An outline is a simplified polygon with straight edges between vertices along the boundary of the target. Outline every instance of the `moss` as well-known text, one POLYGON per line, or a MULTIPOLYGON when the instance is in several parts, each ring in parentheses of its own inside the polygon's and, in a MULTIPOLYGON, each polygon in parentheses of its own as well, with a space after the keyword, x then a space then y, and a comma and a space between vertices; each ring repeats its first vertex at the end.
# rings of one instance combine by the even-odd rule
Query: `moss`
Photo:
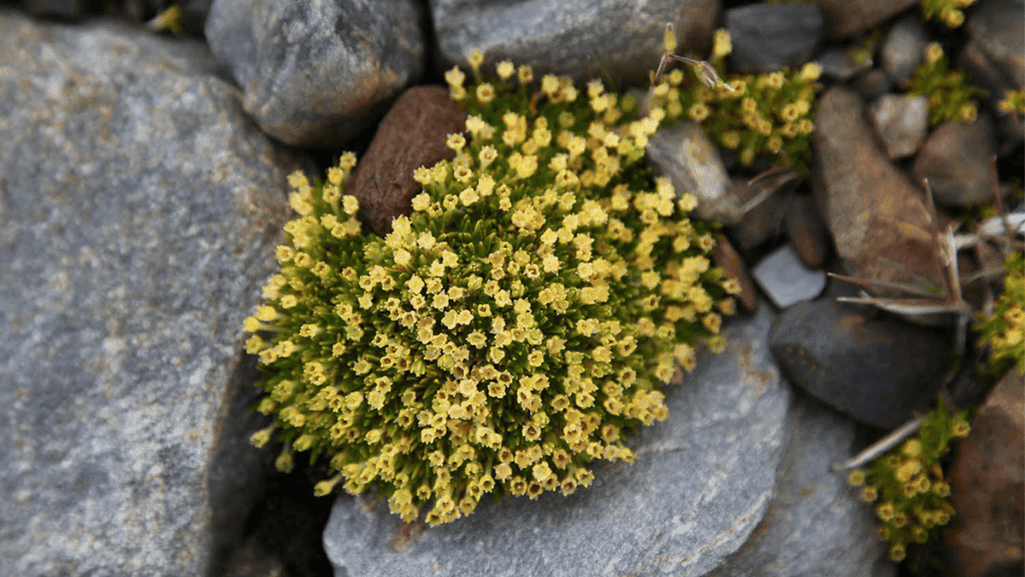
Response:
MULTIPOLYGON (((339 484, 355 495, 376 484, 395 513, 412 522, 424 512, 431 526, 471 513, 485 493, 537 496, 544 491, 574 492, 594 479, 588 464, 595 459, 631 461, 636 457, 622 442, 629 430, 668 417, 661 386, 694 367, 696 345, 721 350, 720 315, 733 313, 737 283, 709 264, 713 227, 687 218, 696 201, 689 193, 678 197, 667 179, 652 180, 643 160, 645 142, 658 126, 657 117, 638 119, 636 102, 605 90, 599 81, 578 89, 569 79, 545 75, 537 86, 531 69, 501 62, 494 77, 465 85, 466 75, 457 68, 445 74, 453 98, 468 108, 467 133, 448 136, 455 158, 415 171, 422 191, 413 198, 411 215, 397 217, 385 239, 362 232, 357 200, 343 191, 356 157, 345 154, 321 184, 293 174, 291 204, 298 216, 285 226, 287 242, 276 250, 281 269, 264 287, 265 303, 245 324, 248 352, 259 355, 267 376, 258 386, 268 393, 257 409, 274 417, 274 425, 253 436, 254 445, 283 440, 282 464, 289 468, 297 450, 327 459, 334 475, 315 486, 317 495, 327 495, 339 484)), ((476 52, 470 59, 476 77, 482 58, 476 52)))
POLYGON ((975 87, 968 83, 964 70, 949 70, 948 60, 939 43, 930 43, 926 49, 926 59, 907 84, 907 94, 914 96, 925 96, 928 100, 931 126, 951 121, 974 122, 979 112, 973 98, 988 96, 988 91, 975 87))
POLYGON ((811 160, 815 94, 818 89, 816 82, 822 69, 815 63, 806 64, 800 71, 784 70, 754 75, 724 75, 724 59, 732 50, 728 33, 721 29, 716 32, 710 62, 717 72, 726 82, 717 86, 708 86, 687 81, 682 70, 673 70, 655 90, 650 105, 651 113, 670 122, 689 120, 699 122, 712 140, 727 149, 736 150, 743 165, 750 165, 759 157, 771 158, 773 166, 789 166, 807 169, 811 160))
POLYGON ((980 314, 977 318, 976 330, 980 332, 982 344, 989 345, 991 350, 989 362, 996 374, 1003 374, 1013 365, 1025 373, 1025 259, 1022 252, 1013 252, 1005 261, 1006 271, 1002 293, 997 301, 991 314, 980 314))
POLYGON ((947 524, 955 512, 949 501, 950 488, 940 464, 941 459, 949 450, 952 439, 966 437, 970 431, 964 413, 950 415, 941 399, 936 408, 927 414, 917 434, 897 448, 874 460, 867 470, 855 469, 848 475, 850 485, 860 486, 862 501, 875 503, 874 509, 878 522, 877 537, 890 543, 889 555, 894 562, 902 561, 909 552, 917 555, 925 550, 921 547, 937 533, 933 529, 947 524))

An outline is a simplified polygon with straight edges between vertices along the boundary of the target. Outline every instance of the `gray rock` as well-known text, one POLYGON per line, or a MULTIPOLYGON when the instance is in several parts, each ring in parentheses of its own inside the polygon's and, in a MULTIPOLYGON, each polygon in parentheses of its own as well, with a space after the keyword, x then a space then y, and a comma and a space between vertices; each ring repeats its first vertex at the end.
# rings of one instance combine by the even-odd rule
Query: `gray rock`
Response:
POLYGON ((873 63, 870 56, 866 61, 856 56, 855 48, 843 48, 835 47, 824 50, 815 60, 822 68, 822 74, 827 77, 845 82, 849 80, 858 74, 870 69, 873 63))
POLYGON ((731 60, 737 71, 743 73, 767 72, 787 68, 796 68, 810 60, 826 32, 823 11, 815 3, 771 4, 753 4, 726 10, 726 28, 730 34, 733 48, 731 60))
POLYGON ((891 159, 903 158, 914 154, 925 140, 929 125, 928 100, 925 96, 911 96, 891 94, 884 94, 872 103, 869 112, 877 133, 882 141, 886 155, 891 159))
POLYGON ((720 158, 717 147, 710 141, 699 124, 692 122, 686 122, 661 128, 649 140, 646 151, 648 161, 656 175, 669 177, 678 195, 689 193, 699 199, 694 213, 702 219, 720 222, 727 225, 739 223, 744 216, 741 210, 741 200, 732 191, 729 176, 720 158))
POLYGON ((858 492, 847 484, 845 476, 831 471, 831 465, 854 455, 855 426, 852 422, 811 399, 798 395, 788 412, 786 452, 777 474, 778 479, 771 507, 759 527, 740 553, 730 558, 707 577, 791 577, 801 575, 826 575, 834 577, 890 577, 896 574, 896 565, 887 558, 887 545, 877 538, 874 530, 876 522, 872 507, 859 500, 858 492))
POLYGON ((887 33, 880 47, 880 59, 883 68, 891 79, 897 83, 902 83, 911 78, 923 60, 924 50, 928 41, 925 29, 921 21, 917 16, 904 18, 892 26, 887 33))
POLYGON ((958 122, 946 122, 933 130, 917 155, 912 170, 917 181, 927 180, 937 203, 952 206, 976 206, 993 202, 993 193, 990 187, 990 173, 992 158, 995 153, 994 127, 989 113, 984 113, 975 121, 970 123, 958 122))
POLYGON ((950 369, 952 339, 949 335, 890 318, 871 318, 863 307, 824 299, 800 303, 783 312, 770 334, 770 346, 782 372, 790 382, 815 398, 863 423, 882 428, 895 428, 911 418, 913 411, 925 412, 930 406, 946 372, 950 369))
POLYGON ((799 302, 813 299, 821 293, 826 284, 826 273, 820 269, 813 269, 806 266, 792 245, 786 244, 775 250, 760 261, 752 270, 752 276, 778 308, 787 308, 799 302))
POLYGON ((376 113, 384 113, 383 105, 423 73, 425 48, 420 23, 422 14, 413 0, 374 2, 367 0, 320 0, 305 2, 279 2, 272 0, 217 0, 211 7, 205 30, 211 49, 218 58, 227 62, 244 93, 244 109, 268 134, 289 145, 320 147, 339 146, 369 126, 376 113))
POLYGON ((866 31, 888 19, 900 12, 918 4, 918 0, 817 0, 817 4, 823 8, 830 33, 833 38, 853 36, 866 31))
POLYGON ((790 395, 769 358, 764 339, 773 316, 764 305, 753 319, 733 321, 724 333, 731 346, 721 356, 701 355, 697 369, 679 385, 668 387, 666 402, 672 412, 668 421, 642 428, 629 444, 639 457, 634 464, 598 464, 594 484, 568 497, 547 493, 536 500, 508 496, 499 504, 485 498, 471 516, 433 528, 403 526, 384 504, 342 495, 337 499, 323 539, 337 576, 495 576, 664 575, 704 575, 741 547, 767 511, 781 454, 785 418, 790 395))
MULTIPOLYGON (((990 105, 995 109, 1006 96, 1007 91, 1019 89, 1025 84, 1025 23, 1021 17, 1025 4, 1024 0, 989 0, 972 11, 965 26, 971 37, 960 55, 959 62, 971 75, 975 84, 990 91, 990 105)), ((1000 152, 1002 156, 1010 153, 1013 148, 1025 138, 1025 115, 1006 115, 998 117, 1001 133, 1009 137, 1007 142, 1000 152)))
POLYGON ((490 71, 497 62, 508 59, 519 65, 531 65, 538 79, 542 73, 567 74, 578 80, 610 77, 615 82, 647 84, 649 71, 656 70, 664 48, 662 42, 665 23, 673 23, 680 44, 677 53, 703 47, 712 36, 719 5, 715 0, 654 0, 641 3, 625 0, 516 0, 501 2, 468 2, 464 0, 431 0, 430 5, 443 67, 451 67, 454 62, 466 68, 468 56, 474 48, 481 50, 486 57, 484 67, 490 71))
POLYGON ((170 576, 217 574, 223 551, 239 538, 265 454, 248 446, 248 436, 258 425, 252 414, 254 366, 241 358, 242 321, 259 299, 259 284, 272 272, 272 250, 285 217, 285 176, 297 163, 270 143, 243 115, 238 90, 212 75, 210 52, 200 42, 162 39, 131 28, 109 24, 74 27, 41 24, 0 9, 0 271, 0 422, 0 574, 23 577, 65 575, 127 575, 170 576))

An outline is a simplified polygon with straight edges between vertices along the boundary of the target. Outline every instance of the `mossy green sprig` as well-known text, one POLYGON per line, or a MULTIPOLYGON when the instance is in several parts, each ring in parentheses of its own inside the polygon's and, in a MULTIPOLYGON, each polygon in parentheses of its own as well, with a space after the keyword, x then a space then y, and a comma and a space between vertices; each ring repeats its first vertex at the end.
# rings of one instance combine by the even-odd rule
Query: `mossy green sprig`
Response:
POLYGON ((656 118, 637 119, 637 105, 593 82, 581 91, 567 78, 545 76, 535 82, 531 68, 500 62, 492 79, 478 75, 483 56, 476 52, 469 58, 477 81, 465 86, 466 74, 456 67, 445 74, 453 99, 467 107, 466 134, 450 134, 446 143, 456 157, 414 172, 422 190, 413 197, 411 214, 393 219, 391 232, 384 239, 362 231, 358 200, 343 191, 356 157, 346 153, 324 182, 310 183, 301 173, 291 176, 291 204, 298 216, 286 225, 286 242, 276 249, 281 271, 264 286, 265 302, 245 324, 248 352, 258 355, 267 375, 258 385, 268 393, 257 409, 274 417, 274 424, 252 436, 258 446, 276 438, 285 444, 277 465, 289 469, 296 451, 326 458, 334 475, 316 485, 316 494, 327 495, 338 485, 355 495, 375 486, 405 522, 423 517, 432 527, 471 513, 486 493, 538 496, 546 490, 570 494, 592 482, 591 460, 633 461, 635 456, 623 441, 629 430, 668 417, 661 386, 695 367, 695 346, 722 351, 721 315, 733 313, 739 285, 711 265, 712 226, 687 218, 696 201, 689 193, 678 196, 667 179, 653 180, 643 161, 644 145, 659 125, 656 118))
POLYGON ((907 94, 914 96, 925 96, 928 100, 928 106, 931 126, 951 121, 974 122, 979 114, 973 98, 988 97, 989 92, 968 83, 965 70, 949 70, 947 57, 938 43, 930 43, 925 50, 925 60, 907 83, 907 94))
POLYGON ((1005 261, 1006 271, 1004 279, 1003 290, 991 314, 980 314, 977 318, 976 330, 981 332, 981 343, 990 346, 990 364, 996 372, 1002 373, 1012 366, 1017 366, 1019 370, 1025 372, 1025 256, 1021 251, 1012 253, 1005 261))
POLYGON ((821 73, 821 66, 810 62, 797 71, 787 69, 763 74, 725 75, 725 58, 732 50, 728 33, 722 28, 715 33, 710 63, 727 82, 714 86, 707 86, 699 82, 686 81, 686 76, 679 68, 670 72, 654 90, 649 107, 652 113, 664 117, 666 122, 689 120, 699 122, 712 140, 725 148, 737 151, 741 163, 746 166, 763 157, 770 158, 773 166, 787 166, 807 169, 811 160, 815 94, 818 89, 816 82, 821 73))
POLYGON ((922 0, 921 5, 921 12, 924 19, 929 20, 937 19, 941 21, 949 28, 957 28, 963 24, 965 17, 962 9, 974 4, 975 0, 922 0))
POLYGON ((855 469, 849 473, 848 482, 852 485, 861 487, 861 499, 866 502, 875 503, 875 513, 880 524, 877 528, 877 537, 890 543, 889 557, 895 562, 902 561, 908 553, 909 546, 926 544, 934 528, 945 525, 955 512, 949 501, 950 488, 939 461, 949 450, 952 439, 966 437, 971 430, 963 412, 952 415, 940 399, 935 408, 926 415, 918 432, 899 447, 872 461, 867 470, 855 469))

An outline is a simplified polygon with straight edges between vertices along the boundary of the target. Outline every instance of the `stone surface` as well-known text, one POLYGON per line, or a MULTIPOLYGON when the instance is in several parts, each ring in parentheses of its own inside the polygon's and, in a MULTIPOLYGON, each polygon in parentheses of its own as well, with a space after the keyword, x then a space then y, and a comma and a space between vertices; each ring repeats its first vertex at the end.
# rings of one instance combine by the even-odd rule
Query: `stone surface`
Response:
POLYGON ((1009 575, 1022 573, 1025 554, 1022 520, 1025 516, 1025 395, 1022 373, 1015 368, 1005 376, 991 392, 972 422, 970 435, 960 442, 951 475, 951 501, 956 510, 950 541, 962 577, 983 577, 993 575, 1009 575))
POLYGON ((566 74, 578 80, 609 78, 618 83, 647 84, 649 71, 656 69, 664 49, 662 41, 665 23, 673 23, 680 46, 677 53, 704 47, 711 38, 718 13, 718 3, 714 0, 653 0, 639 3, 631 0, 516 0, 500 2, 476 2, 464 0, 432 0, 430 6, 443 68, 455 63, 467 68, 467 57, 474 48, 481 50, 485 56, 485 68, 491 71, 497 62, 508 59, 519 65, 530 65, 534 70, 536 79, 545 73, 566 74))
POLYGON ((912 6, 917 6, 919 0, 817 0, 817 4, 823 8, 829 29, 833 37, 848 37, 864 32, 912 6))
POLYGON ((216 0, 211 8, 205 28, 206 38, 215 56, 228 64, 235 79, 243 90, 245 111, 271 136, 289 145, 316 147, 340 146, 368 127, 385 102, 394 97, 423 73, 425 53, 420 10, 413 0, 370 2, 363 0, 316 0, 301 2, 278 2, 274 0, 216 0))
POLYGON ((407 90, 394 104, 382 121, 366 153, 358 163, 347 186, 346 193, 355 195, 360 201, 361 213, 374 232, 382 236, 391 231, 391 222, 394 217, 411 212, 411 198, 423 188, 413 179, 414 170, 421 166, 430 167, 441 160, 454 158, 455 152, 446 146, 447 135, 465 131, 466 111, 451 100, 448 90, 439 86, 419 86, 407 90))
POLYGON ((770 346, 783 374, 790 382, 815 398, 863 423, 886 429, 895 428, 911 418, 913 411, 925 412, 934 399, 943 377, 950 367, 952 337, 942 332, 933 331, 894 319, 869 317, 871 307, 840 303, 830 299, 798 303, 783 312, 770 334, 770 346))
POLYGON ((699 124, 692 122, 685 122, 661 128, 651 137, 646 148, 647 160, 656 175, 669 177, 678 195, 689 193, 699 199, 693 213, 700 218, 729 225, 739 223, 744 216, 740 209, 742 202, 733 191, 728 174, 719 156, 718 149, 708 138, 699 124))
POLYGON ((802 261, 793 246, 786 244, 773 251, 759 262, 752 270, 752 276, 770 299, 779 308, 787 308, 799 302, 813 299, 821 293, 826 284, 826 275, 824 271, 807 267, 802 261))
POLYGON ((856 57, 854 48, 844 48, 834 47, 827 48, 820 53, 815 60, 822 68, 822 74, 826 77, 846 82, 856 75, 865 71, 872 66, 872 58, 860 62, 856 57))
MULTIPOLYGON (((959 64, 969 71, 975 84, 990 91, 989 101, 994 111, 1008 90, 1020 89, 1025 83, 1025 23, 1020 16, 1025 10, 1025 0, 989 0, 970 12, 965 28, 969 31, 970 39, 959 56, 959 64)), ((1009 137, 1008 150, 1025 138, 1025 115, 1001 115, 999 119, 1000 132, 1009 137)), ((1002 155, 1010 151, 1001 150, 1002 155)))
POLYGON ((887 545, 876 537, 874 529, 876 522, 872 509, 860 500, 843 475, 831 472, 830 465, 854 455, 855 427, 853 422, 807 397, 796 395, 787 417, 786 451, 778 472, 774 496, 766 516, 743 548, 706 577, 782 577, 805 576, 890 577, 896 574, 896 565, 887 559, 887 545))
POLYGON ((929 40, 919 14, 903 18, 890 27, 879 48, 881 65, 889 77, 895 82, 899 84, 904 82, 911 78, 924 59, 924 51, 929 40))
POLYGON ((917 180, 928 179, 936 203, 954 206, 974 206, 990 203, 994 201, 990 187, 990 173, 992 158, 995 153, 994 129, 989 115, 984 113, 973 123, 947 122, 937 127, 925 142, 915 160, 912 171, 917 180))
POLYGON ((811 59, 826 33, 823 11, 814 3, 778 3, 774 4, 752 4, 726 10, 725 23, 733 45, 731 72, 748 73, 768 72, 786 68, 796 69, 811 59))
POLYGON ((536 500, 508 496, 499 504, 486 497, 471 516, 433 528, 405 525, 388 513, 386 503, 338 496, 324 536, 325 547, 339 577, 452 575, 504 577, 607 575, 704 575, 741 547, 764 516, 775 486, 790 395, 771 362, 763 340, 773 317, 765 305, 754 318, 732 320, 724 331, 730 346, 720 356, 700 355, 697 370, 666 390, 671 415, 667 421, 642 428, 628 443, 639 457, 635 463, 597 464, 594 484, 568 497, 546 492, 536 500))
POLYGON ((0 280, 0 435, 0 574, 24 577, 66 575, 130 575, 169 576, 218 574, 224 552, 241 534, 265 454, 247 445, 248 436, 260 423, 253 414, 255 366, 242 358, 242 321, 259 299, 259 286, 272 271, 272 252, 286 217, 285 175, 297 167, 295 160, 275 147, 243 114, 237 89, 213 75, 211 54, 200 42, 164 39, 129 27, 110 24, 75 26, 40 24, 0 9, 0 280))
POLYGON ((903 158, 915 154, 925 139, 929 126, 928 99, 923 96, 911 96, 891 94, 884 94, 873 102, 870 108, 870 116, 877 133, 881 140, 887 157, 891 159, 903 158))
MULTIPOLYGON (((917 284, 922 277, 937 287, 946 288, 946 282, 932 232, 933 222, 923 191, 915 187, 899 169, 895 167, 877 147, 872 132, 863 116, 863 101, 854 94, 841 88, 831 88, 820 97, 814 133, 817 162, 817 176, 814 187, 818 205, 831 232, 836 250, 852 275, 863 279, 917 284)), ((873 293, 881 295, 894 293, 873 289, 873 293)))
POLYGON ((821 219, 818 208, 812 198, 802 195, 793 195, 788 199, 785 221, 787 233, 791 243, 806 266, 814 268, 822 266, 829 252, 830 242, 828 233, 821 219))

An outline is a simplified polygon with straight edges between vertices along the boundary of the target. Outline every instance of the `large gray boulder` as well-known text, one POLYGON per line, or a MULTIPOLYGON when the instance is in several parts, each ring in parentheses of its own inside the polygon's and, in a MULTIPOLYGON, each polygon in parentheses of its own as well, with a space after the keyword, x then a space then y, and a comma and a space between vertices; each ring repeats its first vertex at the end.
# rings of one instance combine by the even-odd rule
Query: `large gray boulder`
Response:
POLYGON ((240 536, 265 454, 248 446, 247 435, 258 426, 252 414, 254 367, 241 359, 241 322, 258 301, 260 283, 272 272, 272 249, 285 218, 285 176, 297 162, 277 148, 243 116, 239 91, 213 75, 211 54, 201 43, 164 39, 112 23, 74 27, 40 24, 3 9, 0 14, 0 372, 0 575, 189 576, 219 574, 222 552, 240 536))

